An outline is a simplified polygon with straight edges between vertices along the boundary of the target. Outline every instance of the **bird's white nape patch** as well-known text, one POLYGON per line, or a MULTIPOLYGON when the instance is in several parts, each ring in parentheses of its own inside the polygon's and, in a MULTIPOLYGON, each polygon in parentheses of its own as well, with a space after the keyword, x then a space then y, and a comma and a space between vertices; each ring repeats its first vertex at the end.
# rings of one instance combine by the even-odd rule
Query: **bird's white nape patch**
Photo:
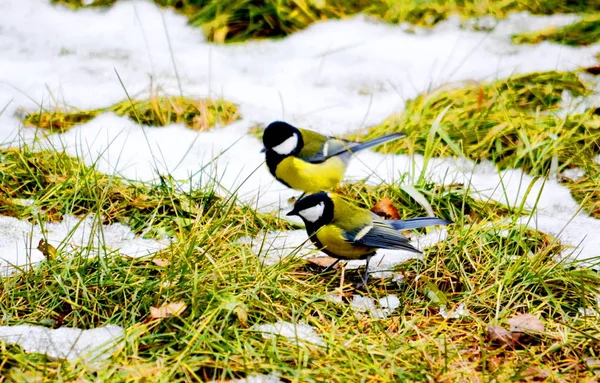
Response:
POLYGON ((366 234, 368 234, 371 229, 373 229, 373 225, 368 225, 363 228, 355 235, 354 240, 354 241, 358 241, 363 238, 366 234))
POLYGON ((307 221, 314 223, 315 222, 322 217, 324 210, 325 207, 324 202, 320 202, 320 203, 314 206, 300 211, 298 214, 307 221))
POLYGON ((298 144, 298 137, 296 133, 293 133, 293 135, 280 144, 272 148, 274 151, 281 155, 288 155, 292 153, 296 148, 298 144))

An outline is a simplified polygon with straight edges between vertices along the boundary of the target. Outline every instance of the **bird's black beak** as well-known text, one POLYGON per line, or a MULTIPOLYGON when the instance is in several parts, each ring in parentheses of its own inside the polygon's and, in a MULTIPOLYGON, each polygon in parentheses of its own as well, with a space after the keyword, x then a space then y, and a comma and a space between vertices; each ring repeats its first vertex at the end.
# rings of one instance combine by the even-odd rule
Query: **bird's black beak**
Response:
POLYGON ((298 214, 298 212, 294 209, 292 210, 285 215, 287 216, 297 216, 298 214))
POLYGON ((267 148, 263 147, 260 151, 260 153, 262 153, 266 152, 267 148))

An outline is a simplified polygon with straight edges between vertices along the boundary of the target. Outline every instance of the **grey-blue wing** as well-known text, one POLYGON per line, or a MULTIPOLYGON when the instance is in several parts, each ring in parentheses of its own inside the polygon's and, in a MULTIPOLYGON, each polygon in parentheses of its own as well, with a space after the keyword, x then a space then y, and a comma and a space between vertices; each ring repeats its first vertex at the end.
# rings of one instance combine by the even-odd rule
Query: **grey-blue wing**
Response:
POLYGON ((421 253, 420 251, 410 244, 408 239, 403 235, 384 222, 379 220, 374 220, 372 224, 367 225, 361 228, 351 231, 345 233, 346 240, 353 243, 375 248, 404 250, 421 253))
POLYGON ((339 156, 343 161, 347 163, 351 157, 351 151, 353 147, 360 145, 360 143, 345 140, 333 137, 329 137, 322 146, 320 151, 314 155, 309 157, 301 158, 304 160, 311 163, 319 163, 323 162, 329 158, 333 156, 339 156))
POLYGON ((405 134, 401 133, 395 133, 387 135, 365 142, 354 142, 332 137, 329 137, 322 146, 322 150, 310 158, 302 158, 311 163, 317 163, 322 162, 331 157, 336 156, 340 158, 346 163, 350 160, 352 153, 354 153, 377 146, 390 141, 405 137, 405 134))

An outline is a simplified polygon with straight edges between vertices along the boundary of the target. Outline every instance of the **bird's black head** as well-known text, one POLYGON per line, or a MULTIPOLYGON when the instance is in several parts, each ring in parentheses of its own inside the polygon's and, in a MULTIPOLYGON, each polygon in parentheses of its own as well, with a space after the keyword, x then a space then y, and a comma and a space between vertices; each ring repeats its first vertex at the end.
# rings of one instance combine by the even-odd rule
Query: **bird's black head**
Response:
POLYGON ((268 125, 263 134, 263 141, 264 147, 263 151, 272 151, 284 157, 298 153, 302 148, 304 144, 301 132, 293 126, 285 122, 279 121, 275 121, 268 125))
POLYGON ((314 194, 308 195, 296 201, 292 210, 286 215, 291 216, 297 215, 303 220, 309 231, 314 230, 324 225, 328 224, 333 220, 334 208, 333 201, 328 192, 319 192, 314 194))

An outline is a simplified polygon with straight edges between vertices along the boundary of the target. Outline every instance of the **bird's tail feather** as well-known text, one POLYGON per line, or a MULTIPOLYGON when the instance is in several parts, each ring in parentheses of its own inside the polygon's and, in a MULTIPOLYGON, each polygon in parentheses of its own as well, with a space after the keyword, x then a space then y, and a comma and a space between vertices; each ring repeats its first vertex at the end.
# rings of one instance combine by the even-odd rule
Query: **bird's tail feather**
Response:
POLYGON ((395 230, 406 230, 410 229, 421 228, 436 225, 448 225, 454 222, 447 220, 435 217, 418 217, 420 218, 415 218, 403 220, 390 220, 385 222, 389 223, 395 230))

